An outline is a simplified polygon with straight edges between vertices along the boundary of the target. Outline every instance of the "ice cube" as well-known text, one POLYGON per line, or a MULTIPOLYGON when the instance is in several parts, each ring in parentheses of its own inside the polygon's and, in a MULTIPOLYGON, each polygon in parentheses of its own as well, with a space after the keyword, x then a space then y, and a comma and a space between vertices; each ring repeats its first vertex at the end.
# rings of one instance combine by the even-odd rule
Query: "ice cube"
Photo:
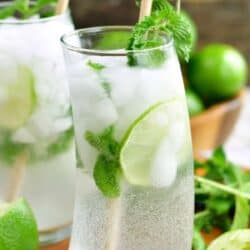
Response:
POLYGON ((137 98, 135 92, 139 81, 138 80, 138 75, 136 70, 128 68, 125 67, 121 68, 116 67, 115 69, 105 69, 103 73, 103 76, 106 80, 111 86, 111 96, 114 103, 118 108, 129 104, 133 98, 137 98))
POLYGON ((151 175, 150 177, 152 185, 159 188, 171 186, 174 182, 176 178, 177 172, 177 167, 178 163, 177 160, 177 156, 172 147, 171 143, 168 138, 165 138, 158 149, 153 160, 151 167, 151 175))
POLYGON ((14 133, 12 137, 12 141, 18 143, 32 144, 36 142, 36 139, 34 137, 27 128, 21 128, 19 129, 14 133))
POLYGON ((0 51, 0 70, 1 80, 1 84, 0 86, 4 87, 8 87, 5 85, 9 85, 18 82, 19 64, 16 58, 2 51, 0 51))

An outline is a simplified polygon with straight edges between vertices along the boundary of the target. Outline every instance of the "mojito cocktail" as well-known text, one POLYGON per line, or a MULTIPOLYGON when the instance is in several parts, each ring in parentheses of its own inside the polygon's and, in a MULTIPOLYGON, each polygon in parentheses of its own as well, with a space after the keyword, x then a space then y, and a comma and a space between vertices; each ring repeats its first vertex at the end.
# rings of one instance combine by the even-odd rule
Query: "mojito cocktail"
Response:
POLYGON ((62 38, 68 71, 78 158, 77 185, 73 230, 70 250, 143 250, 147 249, 154 250, 162 249, 173 250, 189 250, 191 246, 193 215, 193 164, 189 123, 183 83, 179 64, 175 51, 172 38, 163 35, 161 38, 164 45, 142 50, 128 51, 124 50, 131 31, 131 27, 102 27, 85 29, 66 35, 62 38), (117 35, 124 39, 106 39, 117 35))
MULTIPOLYGON (((71 111, 62 55, 59 38, 63 33, 71 31, 73 27, 69 12, 61 15, 42 18, 36 15, 26 19, 19 19, 13 16, 0 20, 0 200, 10 202, 22 196, 29 202, 35 214, 39 226, 41 243, 52 242, 60 239, 69 234, 68 227, 71 221, 73 211, 74 167, 75 163, 71 111)), ((0 7, 1 16, 3 9, 11 6, 4 2, 0 7)))

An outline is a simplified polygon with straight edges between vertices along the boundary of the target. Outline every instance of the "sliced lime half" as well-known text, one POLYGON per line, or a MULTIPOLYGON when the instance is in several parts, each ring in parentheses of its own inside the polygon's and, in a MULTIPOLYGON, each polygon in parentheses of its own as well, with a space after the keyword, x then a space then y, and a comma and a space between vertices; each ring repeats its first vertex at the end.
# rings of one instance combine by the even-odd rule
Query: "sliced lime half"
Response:
POLYGON ((174 111, 171 109, 176 105, 170 105, 177 102, 174 100, 168 102, 158 103, 147 110, 132 124, 127 133, 123 142, 120 154, 120 162, 124 175, 128 182, 134 185, 163 187, 170 186, 175 179, 177 171, 178 162, 175 153, 171 146, 171 140, 169 134, 169 127, 173 124, 172 115, 174 111))
POLYGON ((208 250, 250 250, 250 229, 241 229, 243 230, 238 230, 229 232, 224 234, 215 240, 209 245, 208 250))
POLYGON ((20 199, 15 202, 10 204, 5 204, 7 203, 0 204, 0 249, 3 250, 38 250, 38 231, 36 222, 33 214, 27 202, 23 199, 20 199))
MULTIPOLYGON (((23 125, 27 121, 36 105, 35 80, 32 71, 27 67, 23 65, 17 64, 19 65, 13 65, 15 68, 14 72, 16 75, 12 77, 5 77, 4 79, 5 81, 1 83, 3 92, 0 98, 0 128, 4 128, 10 130, 15 130, 23 125)), ((9 69, 9 72, 1 72, 1 74, 11 74, 11 69, 9 69)))

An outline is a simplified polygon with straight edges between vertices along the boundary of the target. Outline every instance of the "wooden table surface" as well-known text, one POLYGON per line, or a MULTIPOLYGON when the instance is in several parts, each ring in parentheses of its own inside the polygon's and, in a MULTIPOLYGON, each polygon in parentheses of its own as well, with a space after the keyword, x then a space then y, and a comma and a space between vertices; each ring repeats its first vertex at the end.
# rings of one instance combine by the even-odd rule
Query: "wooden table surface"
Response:
POLYGON ((43 247, 39 249, 41 250, 68 250, 69 246, 69 240, 66 240, 62 242, 48 247, 43 247))

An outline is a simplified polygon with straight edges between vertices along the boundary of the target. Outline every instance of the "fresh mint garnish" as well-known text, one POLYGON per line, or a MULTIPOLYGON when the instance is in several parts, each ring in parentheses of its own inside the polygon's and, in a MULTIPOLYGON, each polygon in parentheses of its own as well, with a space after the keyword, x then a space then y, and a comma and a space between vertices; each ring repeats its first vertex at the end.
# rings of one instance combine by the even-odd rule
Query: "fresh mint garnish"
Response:
POLYGON ((249 172, 245 172, 227 160, 226 155, 221 147, 214 151, 212 157, 205 162, 196 162, 195 166, 197 170, 202 169, 204 176, 195 176, 195 205, 196 209, 195 220, 195 229, 193 239, 193 249, 196 250, 204 249, 205 244, 203 239, 198 232, 205 231, 209 232, 214 228, 218 228, 223 232, 225 232, 240 229, 248 228, 250 220, 250 207, 249 203, 250 199, 250 176, 249 172))
POLYGON ((195 250, 206 250, 207 248, 203 238, 200 231, 195 227, 194 226, 193 239, 193 245, 192 249, 195 250))
POLYGON ((27 19, 37 14, 41 17, 46 17, 53 16, 55 13, 54 9, 55 5, 57 2, 57 0, 38 0, 34 2, 30 2, 29 0, 14 0, 13 2, 5 7, 0 8, 0 19, 5 19, 13 16, 22 19, 27 19))
POLYGON ((60 134, 57 138, 51 142, 43 142, 34 144, 18 143, 12 141, 12 134, 5 130, 0 130, 0 161, 3 161, 8 166, 13 166, 14 162, 16 161, 16 157, 25 151, 29 153, 29 162, 34 163, 41 161, 45 161, 50 159, 68 150, 72 143, 74 133, 73 128, 69 128, 69 129, 60 134))
POLYGON ((105 66, 99 63, 95 63, 90 60, 87 62, 87 65, 95 71, 99 72, 103 70, 105 67, 105 66))
POLYGON ((114 127, 110 126, 103 131, 99 136, 90 131, 87 131, 84 136, 88 143, 95 148, 99 152, 99 156, 97 158, 94 169, 94 174, 93 172, 95 182, 97 186, 106 197, 112 198, 119 197, 120 193, 120 180, 121 170, 119 161, 120 145, 114 138, 114 127))
MULTIPOLYGON (((169 8, 173 8, 173 6, 166 0, 153 0, 152 9, 152 11, 156 11, 163 10, 169 8)), ((140 7, 141 1, 142 0, 136 0, 136 4, 139 8, 140 7)))
POLYGON ((49 145, 47 150, 49 158, 59 154, 66 151, 70 146, 72 144, 72 140, 74 135, 74 131, 72 126, 71 128, 70 128, 59 135, 56 141, 49 145))
MULTIPOLYGON (((128 45, 127 50, 130 51, 141 49, 152 48, 156 47, 160 45, 164 45, 164 41, 161 34, 165 34, 173 38, 176 50, 179 57, 187 61, 189 58, 190 52, 192 48, 192 42, 191 29, 190 25, 182 15, 176 11, 174 7, 165 0, 154 0, 153 4, 153 8, 151 16, 145 17, 143 21, 140 22, 134 26, 131 38, 128 45)), ((138 60, 132 51, 128 58, 128 63, 130 66, 134 66, 138 64, 138 60)), ((163 55, 154 57, 158 57, 158 64, 163 63, 163 55)), ((164 51, 160 51, 156 50, 158 54, 164 53, 164 51)))
POLYGON ((108 97, 110 98, 111 94, 111 86, 109 82, 103 77, 101 73, 104 68, 105 70, 106 66, 105 65, 98 63, 92 62, 90 59, 87 63, 87 64, 91 69, 97 73, 100 79, 101 85, 108 97))
POLYGON ((22 143, 17 144, 12 142, 10 132, 3 130, 1 130, 0 133, 1 134, 0 139, 0 161, 2 161, 7 164, 13 164, 15 161, 17 156, 19 155, 29 147, 25 144, 20 144, 22 143))

